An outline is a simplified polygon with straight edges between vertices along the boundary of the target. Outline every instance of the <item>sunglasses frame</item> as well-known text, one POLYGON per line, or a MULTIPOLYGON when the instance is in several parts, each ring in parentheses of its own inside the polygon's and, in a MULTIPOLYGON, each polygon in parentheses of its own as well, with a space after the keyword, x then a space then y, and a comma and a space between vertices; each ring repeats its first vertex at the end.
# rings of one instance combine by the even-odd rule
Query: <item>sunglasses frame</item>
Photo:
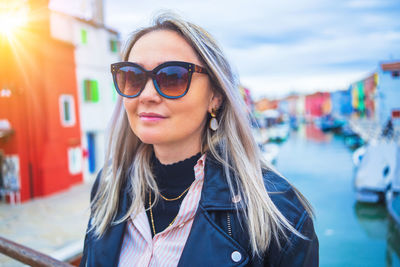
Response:
POLYGON ((179 61, 171 61, 165 62, 159 65, 152 70, 146 70, 141 66, 137 64, 132 62, 125 61, 123 62, 119 62, 111 64, 111 71, 113 78, 114 84, 117 91, 121 96, 129 98, 134 98, 139 96, 144 89, 146 85, 149 78, 151 78, 154 86, 159 95, 165 98, 170 99, 175 99, 180 98, 187 94, 191 83, 192 75, 195 72, 199 73, 208 74, 207 70, 205 68, 192 63, 179 61), (176 96, 169 96, 163 93, 160 88, 156 80, 156 75, 159 70, 170 66, 175 66, 184 67, 188 72, 188 77, 187 86, 183 94, 176 96), (136 95, 126 95, 119 89, 116 76, 119 69, 128 66, 137 68, 144 72, 146 76, 146 82, 136 95))

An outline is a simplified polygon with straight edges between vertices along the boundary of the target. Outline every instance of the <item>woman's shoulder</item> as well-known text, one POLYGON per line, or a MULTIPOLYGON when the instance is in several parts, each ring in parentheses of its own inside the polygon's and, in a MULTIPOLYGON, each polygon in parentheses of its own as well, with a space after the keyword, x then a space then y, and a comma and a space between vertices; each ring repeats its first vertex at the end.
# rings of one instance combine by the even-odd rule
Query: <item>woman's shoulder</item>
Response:
POLYGON ((272 170, 264 170, 263 173, 264 182, 268 193, 271 199, 282 214, 304 238, 286 230, 289 238, 288 240, 283 240, 282 247, 278 245, 273 245, 269 247, 268 253, 271 255, 281 255, 276 260, 278 266, 293 266, 302 263, 302 266, 318 266, 319 258, 319 244, 317 236, 314 229, 313 218, 312 214, 310 212, 311 207, 306 208, 307 202, 300 192, 283 177, 272 170))
POLYGON ((262 172, 265 185, 268 192, 273 193, 280 193, 287 192, 289 191, 294 190, 293 186, 288 182, 289 181, 277 172, 271 169, 263 169, 262 172))
POLYGON ((92 202, 98 190, 101 178, 102 172, 102 168, 98 173, 94 182, 91 189, 90 200, 92 202))
POLYGON ((311 215, 307 212, 304 201, 301 201, 302 196, 300 192, 291 185, 288 180, 276 172, 272 170, 263 170, 263 174, 264 182, 266 189, 270 197, 274 204, 285 217, 295 226, 299 226, 299 224, 308 217, 311 215))

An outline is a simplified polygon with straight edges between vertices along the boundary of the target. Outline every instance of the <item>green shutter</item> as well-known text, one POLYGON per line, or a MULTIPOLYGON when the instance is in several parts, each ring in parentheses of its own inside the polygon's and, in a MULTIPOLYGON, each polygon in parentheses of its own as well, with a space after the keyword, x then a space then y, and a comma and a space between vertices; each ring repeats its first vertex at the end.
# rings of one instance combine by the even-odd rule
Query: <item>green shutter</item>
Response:
POLYGON ((87 102, 91 101, 92 97, 91 88, 91 81, 89 80, 84 80, 83 92, 84 96, 84 101, 87 102))
POLYGON ((70 109, 68 101, 64 100, 64 104, 63 102, 64 108, 64 118, 65 122, 69 122, 70 120, 70 112, 69 107, 70 109))
POLYGON ((81 43, 83 44, 87 44, 87 31, 85 29, 81 29, 81 43))
POLYGON ((98 81, 96 80, 92 80, 91 83, 91 101, 94 102, 98 102, 99 100, 99 96, 98 81))
POLYGON ((365 95, 364 82, 362 81, 358 83, 358 89, 359 107, 358 107, 361 112, 364 112, 365 110, 365 95))
POLYGON ((116 41, 111 39, 110 42, 110 48, 111 52, 116 52, 116 41))
POLYGON ((117 52, 118 48, 117 50, 117 41, 116 40, 112 40, 112 52, 117 52))

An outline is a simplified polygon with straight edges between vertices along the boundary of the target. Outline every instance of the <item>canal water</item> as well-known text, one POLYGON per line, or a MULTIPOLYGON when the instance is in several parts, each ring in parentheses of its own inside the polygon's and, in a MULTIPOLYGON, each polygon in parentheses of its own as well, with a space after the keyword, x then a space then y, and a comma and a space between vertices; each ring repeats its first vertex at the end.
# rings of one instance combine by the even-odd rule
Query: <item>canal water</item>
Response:
POLYGON ((320 266, 400 266, 400 236, 398 228, 388 214, 384 205, 364 205, 356 202, 353 184, 354 174, 352 159, 352 151, 345 146, 342 138, 332 135, 326 135, 313 126, 309 125, 301 128, 296 132, 291 133, 287 141, 282 144, 277 160, 276 167, 286 178, 300 190, 311 203, 314 209, 316 217, 315 226, 320 246, 320 266))

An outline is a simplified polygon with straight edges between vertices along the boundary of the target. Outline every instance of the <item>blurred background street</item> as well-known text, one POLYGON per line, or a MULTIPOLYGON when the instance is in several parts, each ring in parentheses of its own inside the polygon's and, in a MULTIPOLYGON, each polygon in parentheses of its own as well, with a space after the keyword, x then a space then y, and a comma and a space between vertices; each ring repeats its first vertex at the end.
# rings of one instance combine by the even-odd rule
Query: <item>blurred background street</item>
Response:
MULTIPOLYGON (((316 217, 315 226, 320 242, 320 266, 400 266, 400 19, 400 3, 396 0, 350 0, 252 1, 169 1, 135 2, 124 0, 0 0, 0 236, 42 252, 62 261, 67 261, 80 255, 89 212, 89 191, 96 175, 103 165, 107 125, 118 97, 110 74, 110 64, 121 61, 121 52, 130 32, 149 23, 152 17, 163 9, 171 10, 202 26, 212 34, 221 45, 239 76, 241 85, 238 89, 247 107, 254 135, 264 158, 301 191, 308 198, 315 210, 316 217)), ((0 255, 0 266, 23 266, 5 255, 0 255)))
MULTIPOLYGON (((67 260, 74 257, 82 251, 83 247, 84 236, 89 216, 89 202, 90 184, 81 184, 74 187, 68 190, 48 197, 40 198, 18 205, 12 205, 0 204, 0 235, 3 237, 24 245, 61 260, 67 260)), ((0 254, 0 266, 8 267, 25 265, 0 254)))

